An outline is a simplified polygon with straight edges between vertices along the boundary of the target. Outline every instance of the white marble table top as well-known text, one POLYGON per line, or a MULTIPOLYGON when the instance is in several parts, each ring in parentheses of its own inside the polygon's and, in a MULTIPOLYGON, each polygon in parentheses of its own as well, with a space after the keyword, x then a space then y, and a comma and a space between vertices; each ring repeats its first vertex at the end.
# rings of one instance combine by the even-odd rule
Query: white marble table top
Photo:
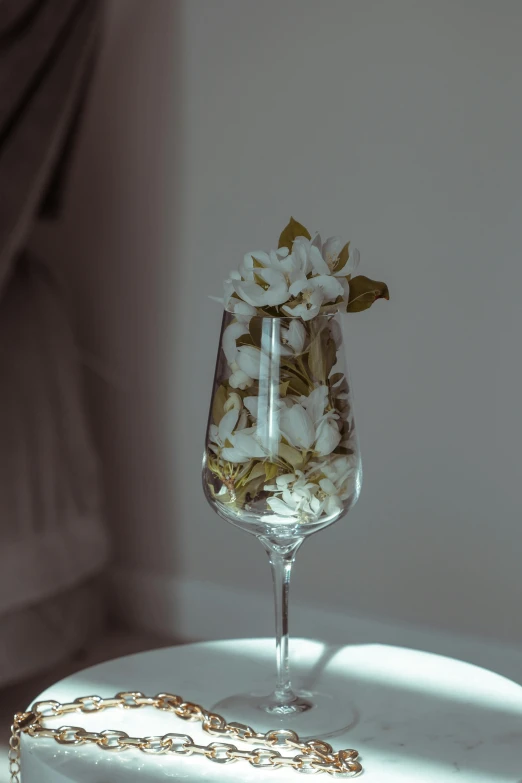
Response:
MULTIPOLYGON (((291 650, 295 685, 333 693, 357 711, 357 722, 348 732, 330 740, 335 748, 352 747, 358 749, 365 769, 360 781, 375 783, 522 783, 522 687, 499 675, 472 665, 429 653, 376 644, 331 647, 315 641, 293 640, 291 650)), ((185 645, 124 657, 84 670, 52 686, 37 698, 70 701, 80 695, 113 696, 117 691, 140 690, 150 696, 165 690, 209 707, 230 694, 249 691, 253 683, 265 685, 268 692, 273 684, 274 640, 249 639, 185 645)), ((258 770, 243 762, 221 766, 201 757, 152 756, 131 750, 113 754, 91 746, 60 746, 52 740, 23 737, 22 770, 24 783, 130 783, 155 783, 166 779, 190 781, 236 781, 281 783, 305 779, 292 770, 258 770)), ((189 734, 202 745, 214 741, 195 724, 184 722, 166 713, 146 708, 138 710, 109 710, 99 714, 72 714, 57 721, 56 725, 78 725, 97 730, 108 728, 126 731, 129 735, 152 735, 172 732, 189 734)))

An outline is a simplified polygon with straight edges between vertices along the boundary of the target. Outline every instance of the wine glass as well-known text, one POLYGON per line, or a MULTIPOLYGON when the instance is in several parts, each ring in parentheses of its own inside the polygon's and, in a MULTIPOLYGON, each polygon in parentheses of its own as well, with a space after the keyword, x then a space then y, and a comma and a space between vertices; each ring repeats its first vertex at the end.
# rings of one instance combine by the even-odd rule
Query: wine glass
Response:
POLYGON ((332 695, 296 692, 292 689, 289 666, 288 600, 291 570, 297 552, 306 537, 337 521, 359 498, 362 476, 361 459, 355 430, 350 390, 345 369, 339 315, 323 313, 309 320, 293 317, 248 316, 224 312, 203 459, 203 488, 209 504, 223 519, 256 536, 265 548, 271 565, 275 602, 277 674, 274 691, 268 695, 243 694, 227 698, 214 708, 256 727, 291 727, 304 734, 321 732, 323 737, 336 732, 351 723, 346 714, 340 719, 332 708, 332 695))

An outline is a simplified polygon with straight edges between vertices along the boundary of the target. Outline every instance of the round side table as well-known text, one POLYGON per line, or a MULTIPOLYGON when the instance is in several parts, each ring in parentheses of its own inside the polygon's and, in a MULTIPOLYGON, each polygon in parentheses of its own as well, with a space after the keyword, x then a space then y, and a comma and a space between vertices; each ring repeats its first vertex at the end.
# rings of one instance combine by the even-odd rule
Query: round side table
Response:
MULTIPOLYGON (((331 693, 358 717, 350 730, 328 741, 336 748, 357 748, 364 768, 361 781, 377 783, 522 783, 522 687, 492 672, 450 658, 392 646, 375 644, 334 647, 314 641, 293 639, 291 653, 294 683, 299 687, 331 693)), ((270 692, 274 677, 274 640, 248 639, 182 645, 121 658, 84 670, 57 683, 34 700, 72 701, 82 695, 112 696, 118 691, 141 691, 149 696, 166 690, 209 708, 228 695, 248 691, 255 684, 270 692)), ((257 769, 243 761, 221 766, 201 756, 146 755, 138 751, 108 752, 91 745, 66 746, 49 739, 35 739, 22 736, 22 783, 157 783, 166 779, 187 781, 235 781, 288 783, 305 779, 291 769, 257 769)), ((199 724, 183 721, 168 713, 145 707, 137 710, 110 709, 98 714, 71 713, 48 725, 78 725, 95 732, 107 728, 125 731, 132 736, 187 733, 200 745, 218 740, 202 731, 199 724)))

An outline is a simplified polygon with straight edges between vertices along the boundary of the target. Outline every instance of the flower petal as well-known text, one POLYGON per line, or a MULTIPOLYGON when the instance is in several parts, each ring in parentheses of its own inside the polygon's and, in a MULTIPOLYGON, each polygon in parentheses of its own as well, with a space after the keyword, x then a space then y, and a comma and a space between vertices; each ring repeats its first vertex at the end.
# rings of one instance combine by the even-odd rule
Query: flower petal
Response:
POLYGON ((232 409, 224 415, 219 424, 218 429, 218 437, 223 445, 228 438, 230 440, 232 432, 239 418, 239 410, 235 409, 232 409))
POLYGON ((248 396, 243 399, 243 403, 247 409, 257 421, 258 415, 258 404, 259 400, 258 396, 248 396))
POLYGON ((264 305, 265 290, 254 282, 246 282, 233 280, 233 285, 235 292, 248 304, 255 307, 264 305))
POLYGON ((283 409, 280 416, 280 429, 282 433, 293 446, 297 448, 309 449, 313 444, 315 436, 315 429, 312 421, 310 417, 302 406, 295 403, 292 407, 283 409))
POLYGON ((229 386, 232 388, 238 388, 244 390, 249 387, 253 385, 254 380, 239 368, 233 372, 229 378, 229 386))
POLYGON ((310 507, 311 511, 318 517, 322 512, 324 505, 324 501, 319 500, 319 498, 313 497, 310 503, 310 507))
POLYGON ((306 332, 303 324, 296 320, 292 320, 288 328, 286 339, 293 349, 295 353, 302 353, 304 347, 306 332))
POLYGON ((301 398, 301 403, 309 415, 315 426, 317 426, 322 419, 327 402, 328 396, 328 388, 324 385, 320 385, 311 392, 308 397, 301 398))
POLYGON ((313 290, 313 286, 310 280, 303 276, 297 279, 290 285, 289 290, 289 294, 295 297, 304 291, 313 290))
POLYGON ((313 246, 310 249, 310 260, 313 268, 315 272, 319 275, 330 275, 330 269, 325 261, 322 256, 320 251, 317 247, 313 246))
MULTIPOLYGON (((343 245, 342 240, 338 237, 334 236, 327 239, 322 247, 322 256, 331 271, 332 270, 342 249, 343 245)), ((343 273, 348 275, 348 272, 343 273)))
POLYGON ((302 271, 305 277, 312 269, 310 257, 310 241, 304 237, 295 237, 292 247, 292 252, 297 262, 298 266, 302 271))
POLYGON ((337 446, 341 439, 341 434, 334 422, 328 419, 323 419, 317 428, 317 437, 314 448, 315 452, 320 456, 325 456, 331 453, 337 446))
POLYGON ((233 436, 234 440, 234 447, 242 452, 250 458, 265 457, 266 453, 259 443, 255 439, 252 435, 246 434, 242 431, 236 431, 233 436))
POLYGON ((235 360, 237 353, 237 348, 236 341, 239 337, 248 332, 248 328, 245 324, 234 321, 227 326, 223 333, 222 340, 222 346, 228 363, 230 364, 235 360))
POLYGON ((316 233, 311 242, 311 245, 315 247, 321 252, 322 250, 322 241, 319 232, 317 233, 316 233))
POLYGON ((237 410, 241 410, 242 406, 242 400, 240 395, 235 392, 231 392, 228 397, 224 405, 224 409, 225 413, 226 413, 233 409, 237 410))
POLYGON ((331 495, 336 495, 336 490, 335 486, 332 481, 328 477, 320 480, 319 484, 321 488, 326 494, 331 495))
POLYGON ((240 450, 233 447, 226 447, 221 450, 220 455, 222 459, 232 463, 245 463, 250 461, 250 457, 240 450))
POLYGON ((295 512, 295 508, 291 508, 280 499, 275 497, 267 498, 267 505, 277 514, 284 517, 294 516, 295 512))
POLYGON ((321 275, 312 279, 314 286, 320 288, 323 294, 325 301, 333 301, 338 297, 343 295, 344 290, 339 280, 333 276, 327 275, 321 275))
POLYGON ((226 309, 231 312, 237 315, 244 315, 251 316, 256 314, 257 310, 252 306, 244 302, 236 300, 231 300, 228 307, 226 309))
POLYGON ((236 361, 240 369, 253 379, 259 379, 260 373, 261 352, 257 347, 245 345, 247 346, 240 346, 237 354, 236 361))
POLYGON ((336 495, 331 496, 326 500, 325 511, 328 516, 331 516, 340 512, 341 512, 343 507, 340 498, 336 495))
POLYGON ((285 488, 289 484, 294 482, 296 478, 295 474, 291 473, 283 474, 276 477, 276 483, 279 489, 285 488))

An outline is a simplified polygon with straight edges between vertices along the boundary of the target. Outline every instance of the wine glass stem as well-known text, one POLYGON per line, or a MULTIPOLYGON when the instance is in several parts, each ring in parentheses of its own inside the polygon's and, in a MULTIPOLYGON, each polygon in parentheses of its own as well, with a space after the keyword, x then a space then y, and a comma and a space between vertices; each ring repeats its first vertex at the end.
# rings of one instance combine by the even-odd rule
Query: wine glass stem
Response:
POLYGON ((281 704, 287 704, 295 700, 297 696, 292 692, 289 668, 289 642, 288 619, 288 603, 291 572, 296 553, 302 542, 302 539, 289 545, 280 546, 268 541, 264 542, 271 566, 274 592, 275 613, 276 649, 277 680, 274 694, 275 700, 281 704))

